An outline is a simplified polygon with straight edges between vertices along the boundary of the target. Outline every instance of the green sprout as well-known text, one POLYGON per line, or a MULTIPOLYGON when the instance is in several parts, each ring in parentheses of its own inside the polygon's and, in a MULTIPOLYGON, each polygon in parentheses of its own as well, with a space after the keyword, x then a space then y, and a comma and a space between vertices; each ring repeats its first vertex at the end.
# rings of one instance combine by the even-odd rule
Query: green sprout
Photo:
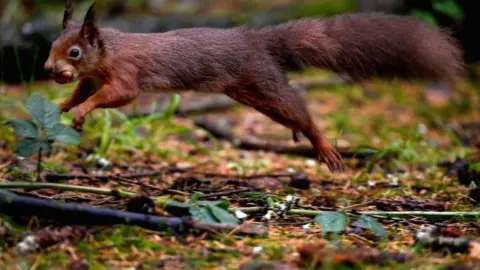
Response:
POLYGON ((60 122, 60 117, 61 111, 57 105, 45 99, 39 93, 33 93, 28 99, 26 103, 26 108, 34 120, 18 118, 8 120, 5 125, 12 127, 14 132, 13 134, 20 139, 16 145, 15 150, 15 155, 26 158, 38 153, 39 157, 39 162, 36 174, 40 175, 42 151, 49 155, 51 154, 52 145, 55 141, 73 145, 78 145, 80 142, 80 134, 72 128, 60 122))

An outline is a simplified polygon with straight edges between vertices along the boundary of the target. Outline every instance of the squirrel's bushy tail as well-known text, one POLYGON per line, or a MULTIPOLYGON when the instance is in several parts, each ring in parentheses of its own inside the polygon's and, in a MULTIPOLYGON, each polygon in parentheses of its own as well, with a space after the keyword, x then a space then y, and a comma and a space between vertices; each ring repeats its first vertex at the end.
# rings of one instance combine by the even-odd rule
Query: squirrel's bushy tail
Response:
POLYGON ((293 71, 298 70, 306 66, 312 66, 328 69, 338 73, 345 74, 356 80, 374 77, 409 79, 413 78, 443 80, 453 80, 463 75, 464 69, 463 53, 456 40, 442 30, 411 17, 373 13, 367 14, 345 14, 323 19, 305 19, 263 28, 256 31, 265 43, 267 48, 285 70, 293 71))

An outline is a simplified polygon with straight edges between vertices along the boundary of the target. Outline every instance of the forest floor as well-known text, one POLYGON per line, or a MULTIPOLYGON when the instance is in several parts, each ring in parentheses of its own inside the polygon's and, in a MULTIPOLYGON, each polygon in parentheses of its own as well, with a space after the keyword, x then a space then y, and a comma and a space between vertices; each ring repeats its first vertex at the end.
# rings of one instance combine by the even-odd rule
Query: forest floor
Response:
MULTIPOLYGON (((42 211, 14 211, 0 218, 0 269, 259 269, 335 269, 344 268, 397 269, 471 269, 480 258, 479 193, 477 188, 480 138, 479 91, 465 82, 452 87, 417 83, 372 81, 364 84, 332 83, 321 85, 327 75, 319 71, 292 75, 292 80, 308 86, 307 98, 310 111, 327 138, 341 150, 347 169, 344 173, 332 173, 312 157, 312 150, 305 139, 295 145, 290 131, 250 108, 237 105, 220 110, 186 115, 164 113, 130 116, 117 110, 97 110, 87 118, 79 146, 54 143, 51 155, 43 158, 41 177, 37 177, 37 157, 17 158, 13 150, 18 140, 3 122, 16 117, 29 118, 24 104, 31 93, 36 92, 56 104, 69 95, 74 85, 60 86, 50 82, 35 83, 31 86, 0 86, 0 189, 13 191, 20 196, 64 201, 77 204, 159 216, 192 216, 193 221, 207 222, 186 230, 160 230, 122 224, 99 224, 102 218, 83 220, 84 224, 75 224, 75 213, 46 219, 42 211), (210 224, 225 225, 222 230, 210 224)), ((63 114, 61 120, 67 124, 71 123, 71 114, 63 114)), ((2 201, 0 211, 6 207, 2 201)))

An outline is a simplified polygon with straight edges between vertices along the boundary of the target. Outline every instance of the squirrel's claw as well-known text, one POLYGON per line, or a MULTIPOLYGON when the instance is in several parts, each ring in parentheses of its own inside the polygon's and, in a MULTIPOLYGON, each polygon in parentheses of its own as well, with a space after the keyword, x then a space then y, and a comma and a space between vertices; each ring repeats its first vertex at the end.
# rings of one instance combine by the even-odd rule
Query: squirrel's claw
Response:
POLYGON ((323 161, 327 166, 331 172, 343 172, 345 169, 341 156, 335 149, 331 148, 332 149, 326 149, 320 154, 319 159, 323 161))

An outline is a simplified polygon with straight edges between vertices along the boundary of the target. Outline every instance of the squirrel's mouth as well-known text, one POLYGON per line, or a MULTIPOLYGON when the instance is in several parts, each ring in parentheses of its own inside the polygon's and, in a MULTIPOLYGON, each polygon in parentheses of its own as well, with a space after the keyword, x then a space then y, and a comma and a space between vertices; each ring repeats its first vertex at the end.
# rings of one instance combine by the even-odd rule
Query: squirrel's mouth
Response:
POLYGON ((52 74, 52 77, 55 81, 56 82, 60 84, 65 84, 70 82, 73 81, 74 77, 72 72, 70 71, 63 71, 63 72, 56 74, 52 74))

